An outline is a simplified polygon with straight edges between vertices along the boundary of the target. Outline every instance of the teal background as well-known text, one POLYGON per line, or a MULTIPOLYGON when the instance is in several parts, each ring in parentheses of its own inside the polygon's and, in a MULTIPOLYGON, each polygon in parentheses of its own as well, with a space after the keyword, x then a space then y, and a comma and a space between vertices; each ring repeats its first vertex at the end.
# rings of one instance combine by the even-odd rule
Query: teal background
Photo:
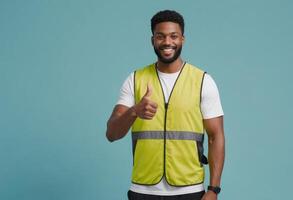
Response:
POLYGON ((263 200, 292 199, 292 132, 292 76, 293 38, 293 2, 288 0, 239 0, 133 1, 90 0, 76 1, 39 0, 16 1, 0 0, 0 7, 0 200, 69 200, 126 199, 126 193, 129 188, 132 162, 131 143, 129 135, 117 142, 110 143, 105 139, 106 122, 117 100, 121 85, 125 79, 133 70, 156 60, 150 41, 151 34, 149 21, 153 14, 162 9, 176 9, 186 18, 186 41, 182 54, 184 59, 202 68, 212 75, 218 85, 225 114, 226 158, 222 181, 223 192, 218 199, 233 200, 259 199, 263 200))

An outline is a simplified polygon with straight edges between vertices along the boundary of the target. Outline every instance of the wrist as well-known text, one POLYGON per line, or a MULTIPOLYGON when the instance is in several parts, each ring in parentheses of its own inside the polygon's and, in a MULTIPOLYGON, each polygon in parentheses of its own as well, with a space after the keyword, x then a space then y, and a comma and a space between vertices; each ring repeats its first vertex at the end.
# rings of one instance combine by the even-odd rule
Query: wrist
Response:
POLYGON ((220 186, 215 186, 209 185, 207 189, 207 190, 212 192, 216 194, 217 196, 219 194, 221 190, 220 186))
POLYGON ((137 113, 135 105, 130 108, 131 116, 133 117, 137 117, 138 116, 137 113))

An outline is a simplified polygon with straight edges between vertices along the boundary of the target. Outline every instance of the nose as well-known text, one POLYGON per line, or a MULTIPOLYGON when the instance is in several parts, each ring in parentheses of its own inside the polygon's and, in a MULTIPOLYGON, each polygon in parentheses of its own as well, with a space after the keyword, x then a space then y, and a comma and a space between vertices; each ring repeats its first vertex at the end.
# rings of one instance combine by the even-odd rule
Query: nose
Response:
POLYGON ((164 40, 164 45, 170 45, 172 42, 170 37, 168 36, 166 36, 164 40))

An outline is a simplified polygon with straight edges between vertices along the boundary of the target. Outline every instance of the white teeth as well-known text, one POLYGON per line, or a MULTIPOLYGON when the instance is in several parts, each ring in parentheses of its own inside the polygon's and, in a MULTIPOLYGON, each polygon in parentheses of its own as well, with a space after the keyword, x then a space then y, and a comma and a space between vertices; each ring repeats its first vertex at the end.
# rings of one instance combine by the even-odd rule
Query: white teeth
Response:
POLYGON ((169 49, 163 49, 163 51, 168 52, 170 52, 174 50, 171 48, 167 48, 169 49))

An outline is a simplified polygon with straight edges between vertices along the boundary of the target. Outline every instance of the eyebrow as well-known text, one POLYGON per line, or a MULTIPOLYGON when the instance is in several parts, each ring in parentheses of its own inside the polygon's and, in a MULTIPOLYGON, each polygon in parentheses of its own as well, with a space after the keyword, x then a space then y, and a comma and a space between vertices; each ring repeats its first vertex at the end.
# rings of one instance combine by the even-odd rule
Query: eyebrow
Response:
POLYGON ((162 32, 156 32, 155 34, 167 35, 176 34, 181 34, 178 32, 173 32, 166 34, 162 32))

